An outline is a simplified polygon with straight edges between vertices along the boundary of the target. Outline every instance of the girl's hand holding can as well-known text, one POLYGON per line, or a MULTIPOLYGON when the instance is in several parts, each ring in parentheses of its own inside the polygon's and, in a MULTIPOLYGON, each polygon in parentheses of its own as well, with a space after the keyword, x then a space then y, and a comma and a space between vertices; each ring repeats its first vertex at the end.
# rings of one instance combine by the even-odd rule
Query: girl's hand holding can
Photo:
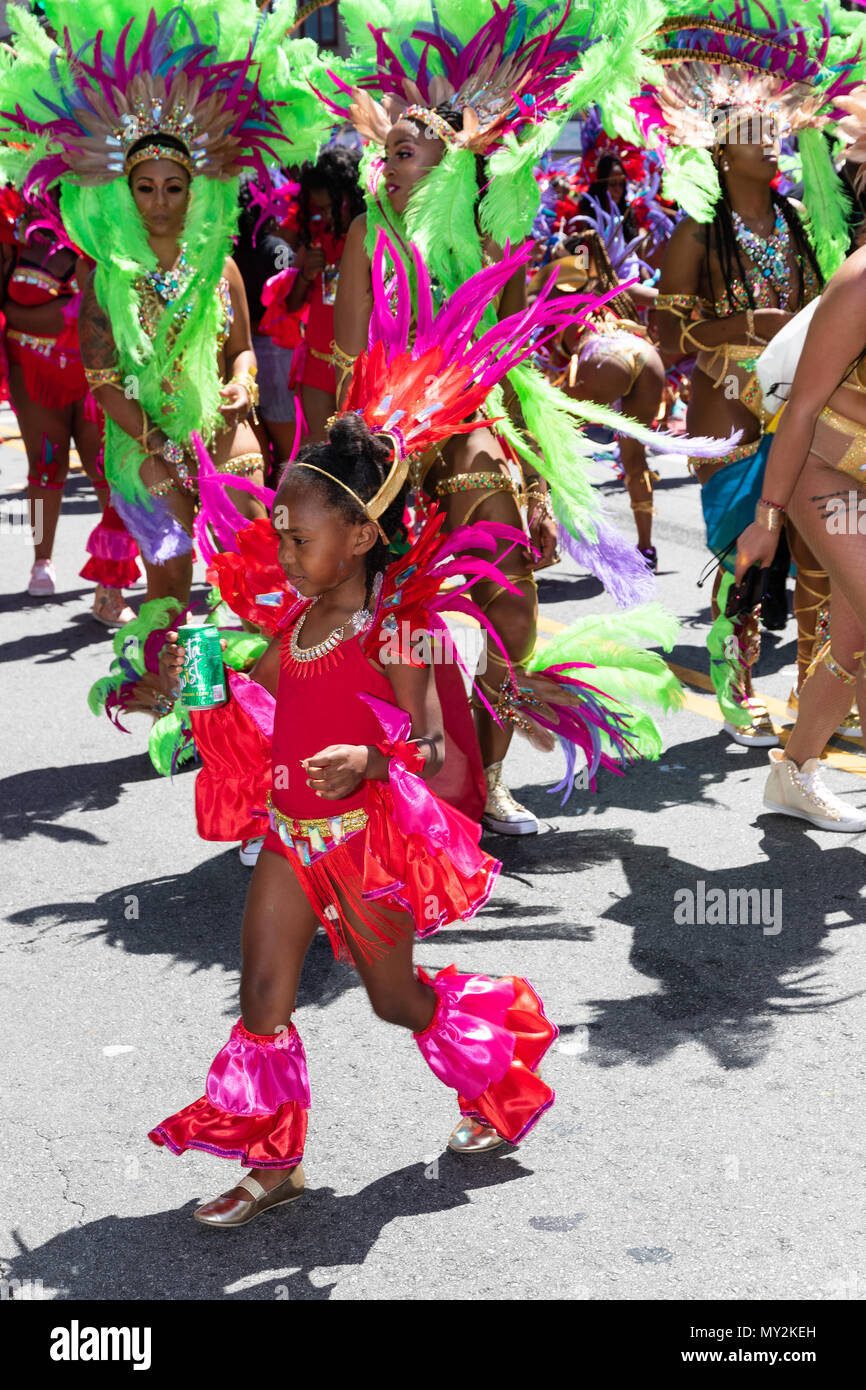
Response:
POLYGON ((161 688, 168 694, 176 698, 179 693, 181 673, 184 662, 184 653, 177 641, 178 635, 177 631, 167 631, 166 640, 159 654, 159 675, 161 688))

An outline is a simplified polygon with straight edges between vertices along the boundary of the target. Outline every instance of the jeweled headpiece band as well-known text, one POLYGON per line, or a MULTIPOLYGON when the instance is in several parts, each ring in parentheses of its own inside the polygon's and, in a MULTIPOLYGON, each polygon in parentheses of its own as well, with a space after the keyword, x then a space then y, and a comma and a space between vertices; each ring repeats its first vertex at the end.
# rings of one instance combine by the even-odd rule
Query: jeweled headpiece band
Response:
POLYGON ((416 118, 423 120, 430 129, 446 144, 455 148, 461 144, 460 133, 452 128, 444 118, 436 111, 421 105, 414 104, 409 106, 403 114, 406 119, 416 118))
POLYGON ((155 139, 126 157, 123 166, 124 170, 128 175, 137 165, 152 159, 168 159, 182 166, 192 178, 197 171, 192 157, 189 153, 179 148, 176 143, 160 142, 157 135, 155 139))

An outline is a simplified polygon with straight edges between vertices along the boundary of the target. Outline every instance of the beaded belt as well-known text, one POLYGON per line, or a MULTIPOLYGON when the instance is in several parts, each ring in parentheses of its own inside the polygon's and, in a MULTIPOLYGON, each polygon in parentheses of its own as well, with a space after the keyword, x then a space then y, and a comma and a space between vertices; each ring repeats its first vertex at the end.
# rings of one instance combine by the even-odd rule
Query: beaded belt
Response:
POLYGON ((269 791, 266 801, 270 828, 277 833, 284 844, 298 855, 304 865, 309 865, 313 860, 330 851, 348 837, 364 829, 368 821, 367 812, 362 808, 356 808, 342 814, 323 818, 306 819, 287 816, 273 806, 272 797, 269 791))
MULTIPOLYGON (((7 329, 6 336, 8 340, 20 343, 22 347, 28 348, 45 357, 50 357, 57 346, 57 338, 48 336, 33 335, 19 330, 7 329)), ((60 368, 65 368, 67 359, 78 358, 78 354, 67 350, 62 351, 59 361, 60 368)))
POLYGON ((688 471, 692 473, 703 486, 713 475, 729 465, 756 453, 761 441, 759 439, 749 443, 737 446, 727 454, 717 459, 709 459, 696 456, 689 456, 687 460, 688 471))

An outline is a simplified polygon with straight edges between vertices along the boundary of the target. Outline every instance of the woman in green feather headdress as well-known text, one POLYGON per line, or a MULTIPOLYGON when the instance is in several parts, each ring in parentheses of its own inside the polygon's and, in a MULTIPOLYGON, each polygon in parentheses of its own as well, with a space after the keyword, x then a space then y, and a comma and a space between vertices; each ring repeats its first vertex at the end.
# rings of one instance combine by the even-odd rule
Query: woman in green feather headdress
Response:
MULTIPOLYGON (((350 0, 341 7, 360 76, 353 85, 339 81, 329 109, 348 116, 369 143, 361 170, 368 186, 367 213, 350 228, 335 306, 334 364, 339 382, 368 341, 371 261, 377 233, 384 228, 411 281, 415 272, 409 244, 418 246, 440 297, 454 296, 472 275, 528 235, 540 199, 533 169, 576 104, 585 105, 603 91, 614 105, 617 93, 637 90, 642 60, 636 38, 645 31, 633 12, 604 0, 591 10, 561 3, 466 4, 461 0, 411 0, 394 13, 379 5, 350 0)), ((587 414, 524 362, 509 372, 507 390, 491 401, 496 430, 480 419, 474 432, 451 440, 417 465, 413 481, 417 499, 440 500, 452 528, 478 518, 522 526, 527 545, 511 551, 502 564, 519 594, 482 584, 474 594, 514 663, 527 662, 536 643, 537 591, 533 572, 555 560, 558 520, 582 540, 587 564, 606 577, 629 549, 621 537, 601 534, 600 507, 589 477, 591 450, 579 432, 587 414)), ((537 818, 514 799, 503 779, 502 764, 520 714, 520 699, 496 646, 488 642, 482 688, 497 717, 479 703, 475 718, 488 792, 483 823, 501 834, 537 832, 537 818)), ((500 319, 525 303, 525 282, 520 274, 503 287, 497 310, 500 319)), ((629 554, 629 602, 648 596, 643 562, 629 554)))
POLYGON ((203 0, 174 5, 165 0, 147 0, 139 11, 100 0, 83 7, 68 0, 45 0, 45 28, 21 9, 10 9, 14 47, 0 54, 0 137, 25 151, 18 156, 26 192, 60 182, 63 226, 89 262, 80 321, 82 358, 91 388, 107 418, 105 465, 114 504, 138 542, 148 569, 148 598, 174 596, 182 608, 189 596, 197 469, 190 436, 195 429, 206 438, 218 467, 236 477, 235 502, 249 515, 265 512, 252 493, 263 480, 261 451, 250 422, 256 402, 255 367, 242 282, 228 254, 237 224, 238 174, 246 166, 266 180, 266 167, 290 148, 294 158, 313 152, 328 123, 302 75, 315 64, 312 44, 284 44, 294 9, 284 0, 266 20, 253 0, 227 0, 217 11, 203 0))

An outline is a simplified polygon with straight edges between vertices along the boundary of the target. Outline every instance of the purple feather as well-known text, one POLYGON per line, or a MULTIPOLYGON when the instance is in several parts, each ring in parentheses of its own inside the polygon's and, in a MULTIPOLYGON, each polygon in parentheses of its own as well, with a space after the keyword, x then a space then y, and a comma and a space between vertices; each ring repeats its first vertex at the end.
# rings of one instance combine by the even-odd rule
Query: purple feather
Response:
POLYGON ((599 580, 619 607, 629 608, 654 598, 656 586, 655 578, 636 548, 620 534, 612 524, 604 518, 595 519, 597 538, 593 543, 582 537, 574 537, 560 522, 558 538, 561 546, 581 568, 589 571, 599 580))
POLYGON ((112 496, 113 504, 130 533, 136 541, 144 559, 151 564, 163 564, 181 555, 190 553, 192 549, 192 539, 160 497, 154 498, 151 510, 144 503, 125 498, 115 492, 112 496))

